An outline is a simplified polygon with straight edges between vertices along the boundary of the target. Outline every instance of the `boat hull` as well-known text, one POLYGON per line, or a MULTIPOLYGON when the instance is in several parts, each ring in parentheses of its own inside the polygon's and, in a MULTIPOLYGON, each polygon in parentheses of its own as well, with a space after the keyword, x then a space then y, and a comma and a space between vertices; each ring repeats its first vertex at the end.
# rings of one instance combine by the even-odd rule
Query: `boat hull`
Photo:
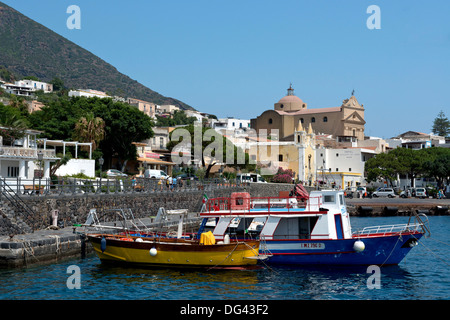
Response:
POLYGON ((138 242, 131 240, 122 240, 118 238, 105 236, 106 244, 102 249, 102 236, 98 235, 88 235, 88 238, 92 244, 96 253, 101 260, 107 262, 116 262, 124 264, 147 266, 191 267, 226 267, 249 266, 256 265, 258 260, 254 258, 258 255, 259 245, 259 241, 250 241, 226 244, 202 245, 194 242, 172 239, 173 240, 149 241, 138 242))
POLYGON ((268 260, 268 264, 298 265, 396 265, 400 263, 423 235, 422 233, 411 233, 409 234, 374 236, 335 240, 324 239, 310 240, 266 240, 267 247, 273 256, 268 260), (359 252, 355 251, 354 246, 356 240, 362 241, 365 247, 363 251, 359 252))

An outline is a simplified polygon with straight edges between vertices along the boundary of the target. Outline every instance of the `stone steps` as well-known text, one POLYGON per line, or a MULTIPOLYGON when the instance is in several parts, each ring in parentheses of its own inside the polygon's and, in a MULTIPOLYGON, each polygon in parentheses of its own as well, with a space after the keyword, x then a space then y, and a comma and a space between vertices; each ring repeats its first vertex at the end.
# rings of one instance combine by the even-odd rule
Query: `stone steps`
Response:
POLYGON ((0 234, 23 233, 30 233, 34 231, 27 225, 9 204, 4 201, 0 202, 0 203, 0 210, 2 218, 2 223, 0 223, 0 234))

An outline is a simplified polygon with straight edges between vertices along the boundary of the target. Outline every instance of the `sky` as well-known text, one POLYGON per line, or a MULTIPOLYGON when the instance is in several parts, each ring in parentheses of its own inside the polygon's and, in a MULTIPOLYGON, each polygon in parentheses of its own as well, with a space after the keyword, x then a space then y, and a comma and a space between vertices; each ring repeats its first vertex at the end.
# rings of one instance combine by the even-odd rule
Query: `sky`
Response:
POLYGON ((126 1, 104 0, 0 0, 10 6, 103 59, 125 74, 160 94, 180 100, 200 111, 214 114, 219 117, 254 118, 269 109, 285 95, 291 82, 296 94, 311 108, 337 107, 355 91, 355 96, 365 109, 365 135, 389 138, 410 130, 430 133, 433 121, 441 110, 450 118, 450 1, 352 0, 333 1, 267 0, 132 0, 126 1), (80 8, 80 29, 68 29, 67 22, 73 13, 66 11, 71 4, 80 8), (379 15, 368 7, 375 4, 379 9, 379 15), (369 19, 369 27, 378 22, 380 29, 367 27, 369 19))

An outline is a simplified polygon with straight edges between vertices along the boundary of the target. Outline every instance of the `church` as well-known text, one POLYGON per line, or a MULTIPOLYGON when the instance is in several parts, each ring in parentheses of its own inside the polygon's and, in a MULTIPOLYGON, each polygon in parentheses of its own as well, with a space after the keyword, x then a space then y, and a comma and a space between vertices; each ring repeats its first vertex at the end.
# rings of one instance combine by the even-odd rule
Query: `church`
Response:
POLYGON ((364 115, 364 106, 358 102, 353 91, 350 99, 345 99, 339 107, 308 109, 307 104, 298 97, 294 95, 294 90, 291 85, 287 91, 287 95, 274 104, 274 109, 265 111, 255 119, 251 119, 251 128, 256 130, 257 135, 261 129, 267 129, 267 135, 276 140, 283 141, 294 140, 294 134, 299 122, 301 123, 303 128, 307 128, 311 125, 312 129, 316 135, 323 134, 333 135, 338 141, 347 142, 359 140, 364 140, 364 128, 365 124, 364 115))

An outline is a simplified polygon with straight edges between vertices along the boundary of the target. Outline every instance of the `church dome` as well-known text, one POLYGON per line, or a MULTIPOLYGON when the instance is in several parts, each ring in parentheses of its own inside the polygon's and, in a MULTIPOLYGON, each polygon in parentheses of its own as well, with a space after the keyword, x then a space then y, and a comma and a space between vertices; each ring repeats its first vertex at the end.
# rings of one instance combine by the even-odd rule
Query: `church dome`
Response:
POLYGON ((294 90, 290 84, 287 95, 279 100, 274 106, 276 110, 288 112, 297 111, 304 109, 306 109, 306 104, 298 97, 294 95, 294 90))
POLYGON ((296 103, 303 104, 303 101, 298 97, 294 95, 287 95, 279 100, 278 103, 296 103))

